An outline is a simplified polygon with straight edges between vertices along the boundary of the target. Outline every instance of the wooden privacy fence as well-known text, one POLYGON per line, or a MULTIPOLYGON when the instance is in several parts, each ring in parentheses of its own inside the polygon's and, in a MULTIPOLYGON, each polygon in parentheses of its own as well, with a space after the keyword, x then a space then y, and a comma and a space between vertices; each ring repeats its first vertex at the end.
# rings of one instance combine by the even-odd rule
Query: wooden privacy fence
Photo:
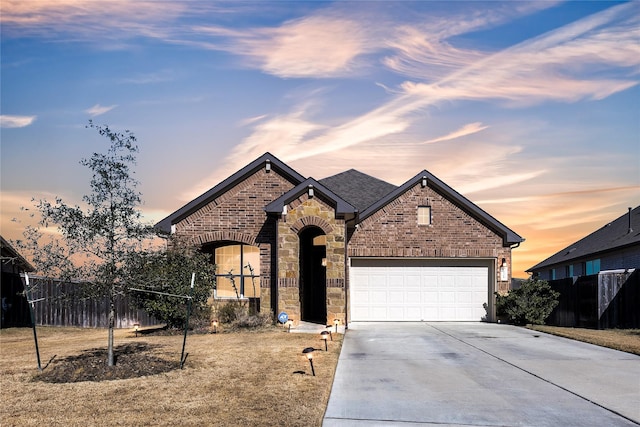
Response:
MULTIPOLYGON (((34 304, 35 325, 87 327, 108 327, 109 302, 107 298, 89 298, 83 297, 82 287, 87 286, 80 282, 69 283, 49 278, 35 277, 30 277, 31 291, 31 297, 33 301, 41 300, 34 304)), ((122 296, 116 299, 116 328, 129 328, 137 323, 143 326, 159 325, 159 322, 144 311, 136 308, 132 296, 122 296)))
POLYGON ((579 327, 603 329, 612 328, 640 328, 640 270, 633 271, 621 271, 601 272, 600 274, 548 281, 553 290, 560 292, 559 303, 546 321, 548 325, 568 327, 579 327))

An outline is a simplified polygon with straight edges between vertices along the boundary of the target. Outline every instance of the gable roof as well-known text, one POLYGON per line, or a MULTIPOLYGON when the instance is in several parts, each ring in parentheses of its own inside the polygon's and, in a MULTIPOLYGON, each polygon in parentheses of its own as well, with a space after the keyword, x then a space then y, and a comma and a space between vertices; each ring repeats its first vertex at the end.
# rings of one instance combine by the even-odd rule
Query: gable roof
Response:
POLYGON ((634 209, 590 234, 578 241, 573 243, 545 260, 527 270, 527 272, 531 272, 545 268, 553 265, 569 263, 570 261, 595 255, 604 252, 640 244, 640 205, 634 209), (629 220, 631 220, 631 227, 629 227, 629 220))
POLYGON ((353 169, 322 179, 319 182, 356 208, 361 212, 397 188, 396 186, 353 169))
POLYGON ((18 266, 22 270, 28 272, 35 271, 35 268, 22 256, 14 249, 12 245, 1 236, 0 237, 0 249, 3 265, 5 262, 10 263, 18 266))
POLYGON ((165 233, 170 233, 172 225, 177 223, 195 212, 204 206, 260 169, 265 167, 268 162, 272 170, 276 170, 283 177, 296 185, 305 180, 305 177, 301 175, 268 152, 267 152, 240 170, 206 192, 168 216, 156 224, 155 228, 165 233))
POLYGON ((167 234, 171 232, 171 226, 192 214, 267 164, 296 186, 264 208, 267 213, 281 214, 283 206, 303 194, 311 184, 325 200, 332 204, 338 215, 352 214, 354 219, 359 223, 400 196, 426 177, 429 187, 438 192, 461 209, 502 237, 504 246, 522 243, 524 239, 489 214, 445 184, 429 172, 424 170, 399 187, 352 169, 318 181, 312 178, 305 178, 271 154, 267 152, 205 193, 182 207, 156 224, 155 228, 167 234))
POLYGON ((526 240, 476 205, 457 192, 426 170, 424 170, 360 213, 359 220, 362 221, 376 212, 388 204, 425 179, 429 187, 441 194, 448 200, 487 227, 502 237, 504 245, 509 245, 518 244, 526 240))
POLYGON ((334 207, 336 215, 344 216, 346 214, 355 215, 357 211, 356 208, 330 190, 319 182, 311 177, 304 181, 277 199, 270 203, 265 208, 265 212, 273 214, 281 214, 284 206, 308 191, 310 187, 313 188, 314 196, 322 198, 334 207))

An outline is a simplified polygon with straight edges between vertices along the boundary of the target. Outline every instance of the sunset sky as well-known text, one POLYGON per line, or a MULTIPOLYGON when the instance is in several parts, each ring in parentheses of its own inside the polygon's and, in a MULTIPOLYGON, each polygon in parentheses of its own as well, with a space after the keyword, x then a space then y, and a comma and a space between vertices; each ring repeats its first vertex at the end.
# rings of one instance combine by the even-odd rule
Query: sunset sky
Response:
POLYGON ((31 198, 61 199, 75 205, 89 190, 90 173, 78 160, 106 150, 108 142, 86 126, 89 119, 117 130, 129 129, 137 136, 140 149, 136 174, 145 203, 142 209, 147 221, 157 222, 268 150, 305 176, 319 179, 353 168, 399 186, 425 168, 527 240, 513 253, 513 276, 526 277, 524 270, 640 204, 640 2, 574 2, 296 1, 249 2, 104 0, 1 0, 1 234, 7 239, 17 239, 29 220, 19 208, 31 206, 31 198))

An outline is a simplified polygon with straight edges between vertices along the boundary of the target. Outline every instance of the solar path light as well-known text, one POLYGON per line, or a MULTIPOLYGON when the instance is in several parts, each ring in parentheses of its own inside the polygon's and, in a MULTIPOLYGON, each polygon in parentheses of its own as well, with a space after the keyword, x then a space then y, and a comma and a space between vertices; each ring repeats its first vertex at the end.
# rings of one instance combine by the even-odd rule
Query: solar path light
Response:
POLYGON ((326 331, 322 331, 321 334, 321 338, 324 342, 325 347, 325 351, 328 351, 327 343, 328 337, 329 339, 330 332, 326 331))
POLYGON ((216 319, 212 320, 212 325, 214 335, 216 332, 217 334, 218 321, 219 320, 216 319))
POLYGON ((337 318, 334 319, 335 330, 336 334, 338 331, 338 325, 340 322, 341 321, 337 318))
POLYGON ((288 330, 289 334, 291 331, 291 327, 293 323, 293 320, 292 319, 288 319, 287 322, 288 330))
POLYGON ((140 326, 139 323, 135 323, 133 326, 136 338, 137 336, 138 338, 138 334, 140 326))
POLYGON ((313 362, 313 353, 315 349, 312 347, 308 347, 304 349, 303 349, 302 353, 306 355, 309 361, 312 372, 312 375, 315 376, 315 372, 313 362))
POLYGON ((329 334, 330 339, 332 342, 333 338, 332 340, 332 335, 331 331, 333 327, 333 325, 329 324, 326 327, 327 331, 329 334))

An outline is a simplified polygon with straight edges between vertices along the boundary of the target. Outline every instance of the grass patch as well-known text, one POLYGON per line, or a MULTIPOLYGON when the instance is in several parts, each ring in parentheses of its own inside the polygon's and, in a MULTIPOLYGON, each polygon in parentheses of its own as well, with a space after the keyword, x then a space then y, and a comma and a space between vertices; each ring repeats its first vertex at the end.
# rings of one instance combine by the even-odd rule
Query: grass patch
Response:
MULTIPOLYGON (((222 426, 236 425, 285 426, 320 426, 328 400, 343 337, 335 334, 326 353, 318 334, 289 334, 278 328, 256 331, 188 336, 186 350, 189 355, 183 368, 147 376, 141 366, 142 377, 95 381, 84 377, 81 382, 51 383, 43 381, 45 376, 59 366, 73 362, 86 355, 107 359, 99 349, 106 348, 107 334, 106 329, 87 329, 38 327, 38 336, 43 367, 55 354, 55 359, 40 374, 37 369, 32 330, 25 327, 0 330, 0 425, 5 426, 40 425, 62 425, 69 426, 102 425, 137 426, 141 425, 222 426), (314 363, 316 377, 312 376, 307 358, 300 352, 309 345, 316 348, 314 363)), ((183 336, 159 335, 134 336, 131 330, 116 330, 116 345, 122 354, 115 353, 121 361, 135 354, 146 354, 147 359, 152 355, 156 363, 179 364, 183 336)), ((82 369, 73 366, 73 372, 83 376, 82 369)))
POLYGON ((640 355, 640 329, 616 329, 598 330, 579 328, 562 327, 538 325, 528 325, 527 328, 555 335, 610 348, 634 354, 640 355))

